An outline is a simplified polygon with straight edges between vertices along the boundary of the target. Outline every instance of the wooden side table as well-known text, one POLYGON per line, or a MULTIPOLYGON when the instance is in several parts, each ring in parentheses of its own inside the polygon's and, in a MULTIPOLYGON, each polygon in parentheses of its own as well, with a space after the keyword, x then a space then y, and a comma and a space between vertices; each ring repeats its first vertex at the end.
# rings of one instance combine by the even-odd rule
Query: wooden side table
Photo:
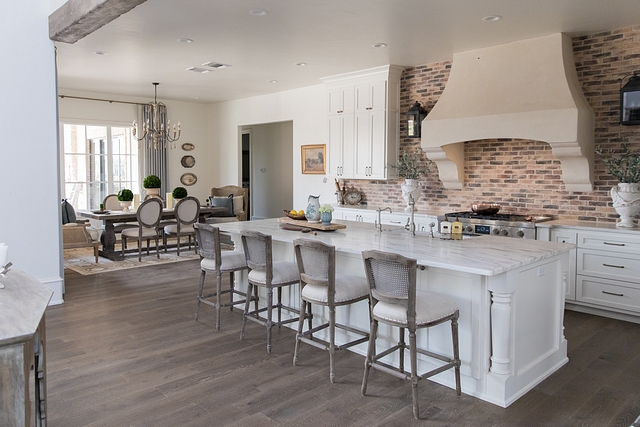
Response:
POLYGON ((35 417, 35 427, 46 427, 46 357, 45 310, 54 292, 34 278, 19 270, 10 270, 0 281, 5 286, 0 291, 0 426, 27 427, 31 426, 31 416, 35 417), (30 387, 33 387, 35 399, 33 409, 31 408, 30 387), (32 383, 30 370, 34 371, 32 383))

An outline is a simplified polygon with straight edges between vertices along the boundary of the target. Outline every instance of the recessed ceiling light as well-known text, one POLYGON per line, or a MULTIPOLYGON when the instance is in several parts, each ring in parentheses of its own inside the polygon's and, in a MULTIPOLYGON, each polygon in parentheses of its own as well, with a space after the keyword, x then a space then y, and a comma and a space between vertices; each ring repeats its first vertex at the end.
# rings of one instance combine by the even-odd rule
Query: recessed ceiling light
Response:
POLYGON ((109 54, 105 51, 95 51, 93 52, 96 56, 97 55, 103 56, 109 54))
POLYGON ((299 66, 305 66, 308 64, 304 62, 299 62, 294 65, 299 66))
POLYGON ((192 39, 188 38, 180 38, 176 40, 181 43, 189 44, 195 42, 192 39))
POLYGON ((269 80, 268 83, 274 84, 278 82, 277 80, 269 80))
POLYGON ((382 48, 387 47, 387 44, 385 43, 378 43, 371 45, 375 48, 382 48))
POLYGON ((490 15, 482 18, 483 21, 488 22, 494 22, 499 20, 502 19, 502 16, 498 15, 490 15))
POLYGON ((264 16, 268 14, 269 13, 265 10, 259 9, 254 9, 249 11, 249 14, 253 16, 264 16))

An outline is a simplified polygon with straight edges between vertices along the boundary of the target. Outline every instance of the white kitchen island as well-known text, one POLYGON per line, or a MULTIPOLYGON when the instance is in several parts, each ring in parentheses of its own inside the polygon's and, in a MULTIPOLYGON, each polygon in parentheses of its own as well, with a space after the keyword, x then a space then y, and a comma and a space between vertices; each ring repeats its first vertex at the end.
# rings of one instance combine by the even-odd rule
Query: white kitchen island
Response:
MULTIPOLYGON (((274 259, 295 261, 292 242, 296 238, 316 239, 335 246, 337 253, 337 269, 348 274, 365 276, 361 252, 370 249, 399 253, 418 260, 418 289, 427 290, 444 295, 456 302, 460 308, 459 331, 462 384, 462 392, 504 407, 508 406, 567 362, 567 343, 563 333, 564 291, 568 273, 570 244, 491 236, 474 237, 458 241, 429 238, 425 232, 414 236, 400 227, 390 227, 379 233, 372 224, 348 221, 333 221, 347 225, 346 229, 329 232, 304 233, 280 229, 276 219, 219 224, 220 229, 230 233, 237 247, 242 250, 239 233, 243 228, 273 235, 274 259)), ((452 354, 450 325, 444 324, 418 332, 418 346, 433 351, 452 354)), ((350 306, 338 308, 335 321, 368 330, 368 304, 363 301, 350 306)), ((391 335, 392 330, 380 323, 378 347, 384 349, 396 343, 399 337, 391 335)), ((449 370, 429 379, 454 389, 453 371, 449 370)), ((299 307, 298 288, 284 295, 285 303, 299 307)), ((432 362, 420 358, 419 373, 429 370, 432 362)), ((366 343, 351 349, 363 356, 366 352, 366 343)), ((246 287, 246 275, 238 275, 238 287, 246 287)), ((337 333, 336 341, 345 341, 348 337, 337 333)), ((313 316, 322 318, 323 312, 318 310, 313 316)), ((398 360, 390 359, 390 363, 397 364, 398 360)))

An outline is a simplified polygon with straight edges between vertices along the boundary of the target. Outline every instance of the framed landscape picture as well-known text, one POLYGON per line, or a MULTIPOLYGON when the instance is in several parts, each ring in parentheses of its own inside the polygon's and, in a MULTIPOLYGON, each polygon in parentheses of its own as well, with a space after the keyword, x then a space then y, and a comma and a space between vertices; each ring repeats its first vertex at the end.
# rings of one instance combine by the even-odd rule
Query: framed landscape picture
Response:
POLYGON ((326 145, 322 145, 307 145, 301 146, 301 152, 302 174, 326 174, 326 145))

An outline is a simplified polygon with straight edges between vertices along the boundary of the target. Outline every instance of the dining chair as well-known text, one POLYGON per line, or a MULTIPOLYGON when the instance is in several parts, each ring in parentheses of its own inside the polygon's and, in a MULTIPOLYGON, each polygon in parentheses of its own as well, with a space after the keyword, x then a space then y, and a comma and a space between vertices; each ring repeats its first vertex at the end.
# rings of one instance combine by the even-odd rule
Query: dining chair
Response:
MULTIPOLYGON (((194 227, 201 260, 200 266, 201 270, 195 317, 196 322, 199 317, 200 306, 201 302, 216 308, 216 330, 220 330, 220 308, 229 306, 232 311, 234 305, 245 304, 245 299, 234 301, 234 293, 246 298, 248 294, 235 289, 235 272, 248 269, 245 256, 241 251, 222 251, 221 246, 220 232, 219 228, 212 225, 201 223, 194 223, 194 227), (216 288, 215 292, 204 294, 205 277, 207 272, 214 273, 216 277, 216 288), (229 289, 222 290, 223 274, 229 273, 229 289), (222 295, 229 293, 229 302, 222 304, 221 299, 222 295), (215 303, 208 299, 215 297, 215 303)), ((255 296, 250 298, 255 301, 255 310, 258 309, 257 291, 255 296)))
POLYGON ((459 347, 458 340, 458 326, 459 310, 455 303, 435 293, 420 291, 416 291, 416 277, 417 261, 403 256, 399 254, 370 250, 362 252, 366 275, 370 290, 371 308, 371 322, 369 342, 361 391, 365 396, 370 368, 374 368, 402 379, 412 380, 413 416, 419 419, 418 393, 417 388, 418 382, 454 367, 457 396, 461 396, 459 347), (451 323, 453 358, 422 349, 418 349, 416 343, 416 329, 435 326, 448 321, 451 323), (399 344, 377 354, 375 344, 379 322, 399 327, 399 344), (421 375, 417 374, 417 352, 445 363, 421 375), (406 372, 404 368, 405 328, 409 333, 410 372, 406 372), (379 360, 399 350, 399 365, 397 369, 379 360))
POLYGON ((300 341, 329 352, 330 380, 333 384, 335 379, 334 364, 334 358, 335 352, 368 341, 370 333, 352 327, 336 323, 336 307, 348 305, 364 300, 369 300, 369 288, 366 278, 336 273, 335 252, 335 247, 316 240, 304 239, 297 239, 293 242, 300 279, 300 313, 293 360, 293 365, 297 365, 300 341), (327 322, 315 327, 312 326, 312 304, 329 307, 329 318, 327 322), (362 337, 336 346, 335 341, 335 331, 337 327, 362 337), (329 329, 329 340, 324 342, 317 339, 313 334, 327 328, 329 329), (303 333, 304 319, 308 312, 308 330, 303 333))
POLYGON ((147 240, 147 254, 149 254, 149 240, 155 237, 157 258, 159 259, 159 242, 160 232, 159 225, 163 209, 161 199, 151 198, 140 205, 136 213, 138 223, 138 227, 125 229, 121 231, 123 254, 126 249, 126 243, 128 238, 137 238, 138 244, 138 258, 141 262, 142 241, 147 240))
MULTIPOLYGON (((165 225, 163 228, 163 241, 166 253, 167 251, 167 237, 175 235, 177 238, 177 255, 180 256, 180 240, 181 236, 188 236, 189 246, 190 251, 192 242, 191 237, 196 235, 193 224, 196 223, 199 217, 200 207, 200 202, 196 197, 188 196, 181 199, 176 205, 174 209, 176 220, 174 224, 165 225)), ((196 244, 194 244, 196 254, 198 249, 196 244)))
POLYGON ((266 287, 267 297, 266 307, 249 311, 250 299, 246 299, 240 338, 244 340, 244 332, 247 319, 265 326, 267 330, 267 354, 271 353, 272 347, 271 343, 272 327, 294 322, 299 319, 293 317, 282 321, 282 310, 297 314, 299 314, 298 310, 282 304, 282 287, 294 285, 299 282, 299 273, 296 263, 285 261, 273 261, 272 248, 272 236, 249 230, 241 230, 241 237, 247 264, 249 269, 247 295, 251 295, 255 287, 266 287), (273 288, 277 289, 278 303, 273 303, 273 288), (272 316, 274 307, 278 314, 277 322, 273 321, 272 316), (260 313, 266 312, 266 318, 260 317, 260 313))

